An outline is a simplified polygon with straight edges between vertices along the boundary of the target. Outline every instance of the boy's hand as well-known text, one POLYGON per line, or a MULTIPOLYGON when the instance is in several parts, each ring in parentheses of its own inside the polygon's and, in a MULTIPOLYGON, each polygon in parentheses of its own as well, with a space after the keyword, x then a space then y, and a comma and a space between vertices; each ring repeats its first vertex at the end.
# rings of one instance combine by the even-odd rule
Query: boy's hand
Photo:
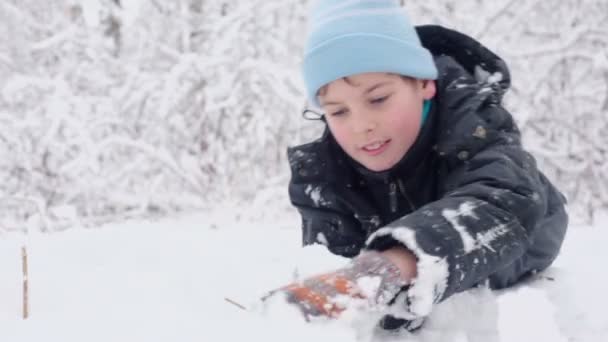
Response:
POLYGON ((373 252, 365 252, 351 261, 350 265, 336 271, 308 278, 301 282, 290 284, 271 292, 265 299, 277 293, 285 294, 289 302, 298 306, 307 320, 314 316, 326 316, 334 319, 347 308, 349 300, 356 299, 363 300, 371 307, 386 306, 408 283, 409 278, 403 276, 399 267, 385 253, 373 252))

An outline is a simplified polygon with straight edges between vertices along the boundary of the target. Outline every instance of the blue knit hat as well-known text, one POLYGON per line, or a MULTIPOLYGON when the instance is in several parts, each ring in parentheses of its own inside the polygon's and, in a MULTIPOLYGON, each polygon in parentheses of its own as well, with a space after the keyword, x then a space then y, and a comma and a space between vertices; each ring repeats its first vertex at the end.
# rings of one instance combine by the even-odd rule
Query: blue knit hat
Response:
POLYGON ((311 8, 309 15, 309 27, 302 68, 309 102, 318 107, 317 93, 321 87, 335 80, 352 75, 368 72, 388 72, 416 78, 433 80, 437 78, 437 70, 431 53, 422 46, 417 33, 397 0, 318 0, 311 8))

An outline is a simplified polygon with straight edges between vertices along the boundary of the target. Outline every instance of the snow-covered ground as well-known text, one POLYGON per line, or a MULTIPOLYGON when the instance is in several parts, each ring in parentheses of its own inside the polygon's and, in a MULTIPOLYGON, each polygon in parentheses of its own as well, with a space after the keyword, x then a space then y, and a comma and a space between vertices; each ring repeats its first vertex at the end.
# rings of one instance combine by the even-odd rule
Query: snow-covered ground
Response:
POLYGON ((455 296, 437 307, 421 331, 413 335, 407 333, 389 334, 375 330, 365 315, 347 315, 340 321, 304 323, 295 309, 276 300, 265 307, 259 305, 257 299, 268 291, 299 277, 341 266, 346 260, 330 255, 321 246, 301 249, 298 217, 292 213, 280 215, 278 219, 252 222, 234 221, 227 211, 206 215, 202 214, 154 222, 137 221, 110 225, 94 229, 76 229, 48 235, 33 234, 26 238, 14 235, 0 235, 0 341, 62 341, 129 341, 266 341, 430 341, 471 342, 576 341, 595 342, 608 341, 608 316, 603 312, 608 304, 605 288, 608 283, 608 272, 604 263, 608 259, 607 230, 602 227, 572 227, 561 255, 553 267, 532 281, 513 289, 500 292, 478 289, 455 296), (21 302, 22 291, 21 246, 24 242, 27 246, 29 259, 30 318, 22 321, 21 302), (226 298, 249 307, 247 312, 229 303, 226 298))

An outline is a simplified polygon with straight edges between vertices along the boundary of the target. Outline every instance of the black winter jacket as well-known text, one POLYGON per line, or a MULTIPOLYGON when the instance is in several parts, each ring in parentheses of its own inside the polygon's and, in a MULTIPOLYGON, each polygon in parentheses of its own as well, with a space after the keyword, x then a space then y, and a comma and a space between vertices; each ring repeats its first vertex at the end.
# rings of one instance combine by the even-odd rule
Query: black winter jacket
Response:
POLYGON ((537 168, 535 160, 522 146, 520 133, 512 117, 501 105, 502 96, 510 84, 509 72, 503 60, 468 36, 437 26, 417 27, 423 45, 433 53, 439 72, 437 91, 430 113, 415 144, 398 164, 386 172, 371 172, 350 158, 337 144, 327 129, 321 138, 313 142, 287 149, 292 173, 289 192, 292 203, 300 211, 303 221, 303 244, 322 243, 333 253, 349 257, 355 256, 363 249, 383 250, 398 245, 405 246, 418 257, 418 278, 406 293, 405 317, 416 318, 428 315, 433 304, 486 281, 493 288, 507 287, 528 275, 547 268, 557 255, 565 235, 568 219, 564 206, 565 198, 537 168))

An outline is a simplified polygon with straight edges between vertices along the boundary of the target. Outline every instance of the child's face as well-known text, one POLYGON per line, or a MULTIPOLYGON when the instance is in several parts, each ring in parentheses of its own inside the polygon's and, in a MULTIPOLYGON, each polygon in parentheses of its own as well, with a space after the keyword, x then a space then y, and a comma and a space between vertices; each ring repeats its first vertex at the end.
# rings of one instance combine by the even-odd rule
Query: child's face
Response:
POLYGON ((416 140, 420 130, 424 100, 432 98, 435 94, 435 83, 431 81, 405 79, 397 75, 385 73, 365 73, 334 81, 320 90, 319 101, 324 111, 330 131, 343 150, 351 157, 370 170, 375 171, 388 170, 401 160, 416 140))

